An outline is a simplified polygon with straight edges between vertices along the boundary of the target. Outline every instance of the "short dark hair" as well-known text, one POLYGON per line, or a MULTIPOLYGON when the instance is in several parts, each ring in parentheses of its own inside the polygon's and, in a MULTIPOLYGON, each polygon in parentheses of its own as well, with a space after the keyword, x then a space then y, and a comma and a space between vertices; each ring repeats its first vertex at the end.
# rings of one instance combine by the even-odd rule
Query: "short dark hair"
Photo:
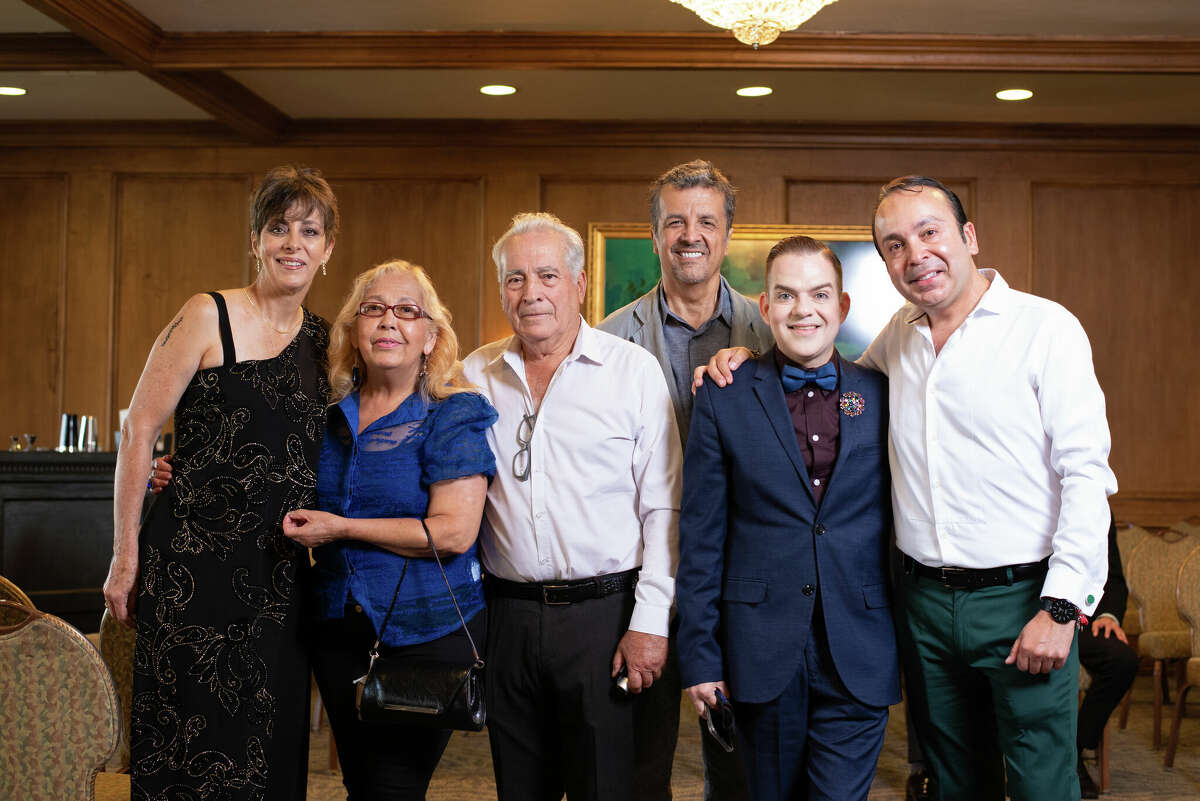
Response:
POLYGON ((653 230, 657 231, 662 212, 661 205, 661 192, 664 186, 670 186, 678 190, 684 190, 699 187, 715 189, 724 194, 727 230, 733 225, 737 190, 720 170, 709 161, 697 159, 674 167, 657 178, 650 188, 650 219, 653 230))
POLYGON ((775 260, 784 255, 822 255, 832 264, 836 278, 836 288, 839 295, 843 292, 843 272, 841 263, 839 258, 828 245, 821 241, 805 235, 797 235, 782 239, 773 245, 767 256, 764 280, 766 291, 770 290, 770 271, 775 260))
POLYGON ((328 240, 334 239, 341 228, 337 200, 331 188, 318 169, 284 164, 268 171, 254 194, 251 204, 251 234, 257 236, 271 221, 283 218, 294 205, 302 207, 306 214, 315 209, 321 213, 325 235, 328 240))
POLYGON ((957 195, 947 186, 937 179, 919 175, 909 175, 896 178, 883 186, 878 195, 875 211, 877 213, 879 207, 888 196, 901 191, 915 193, 927 188, 935 189, 942 192, 948 201, 960 230, 960 235, 965 235, 963 230, 968 221, 964 207, 957 195))

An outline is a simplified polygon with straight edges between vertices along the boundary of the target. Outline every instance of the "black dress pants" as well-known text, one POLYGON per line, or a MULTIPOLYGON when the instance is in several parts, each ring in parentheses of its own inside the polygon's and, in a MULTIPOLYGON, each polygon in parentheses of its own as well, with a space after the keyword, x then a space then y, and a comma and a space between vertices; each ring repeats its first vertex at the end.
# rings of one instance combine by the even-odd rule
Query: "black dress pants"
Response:
MULTIPOLYGON (((347 605, 344 619, 318 622, 314 631, 313 670, 331 725, 349 801, 420 801, 424 799, 431 778, 451 735, 451 730, 404 726, 357 720, 355 680, 366 673, 369 661, 368 652, 377 637, 373 625, 363 612, 354 605, 347 605)), ((425 658, 467 661, 472 654, 470 645, 461 627, 452 633, 431 642, 395 648, 380 648, 384 654, 402 654, 425 658)), ((486 641, 487 610, 482 610, 466 624, 478 646, 486 641)))
POLYGON ((635 741, 633 699, 616 690, 610 674, 617 643, 627 630, 634 603, 633 590, 567 605, 546 605, 539 601, 490 596, 487 684, 488 728, 499 801, 559 801, 565 792, 569 801, 627 801, 631 796, 635 741))
POLYGON ((1090 628, 1080 631, 1077 637, 1080 664, 1091 675, 1092 681, 1079 708, 1077 744, 1080 749, 1094 749, 1099 746, 1105 724, 1132 684, 1139 665, 1139 658, 1134 650, 1115 636, 1093 636, 1090 628))

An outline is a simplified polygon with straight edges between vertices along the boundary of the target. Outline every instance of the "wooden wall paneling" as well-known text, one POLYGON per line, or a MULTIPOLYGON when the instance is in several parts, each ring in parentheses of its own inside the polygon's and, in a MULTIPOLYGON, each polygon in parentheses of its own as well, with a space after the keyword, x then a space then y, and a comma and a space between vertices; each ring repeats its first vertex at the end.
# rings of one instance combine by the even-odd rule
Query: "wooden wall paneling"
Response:
POLYGON ((1200 330, 1193 311, 1200 300, 1200 281, 1194 266, 1196 241, 1200 240, 1200 184, 1128 185, 1033 183, 1031 196, 1035 293, 1061 302, 1080 319, 1091 341, 1097 374, 1105 395, 1113 442, 1110 462, 1121 486, 1117 500, 1131 503, 1144 514, 1156 501, 1170 506, 1177 518, 1200 511, 1200 404, 1195 403, 1200 382, 1200 330))
MULTIPOLYGON (((495 242, 509 227, 515 213, 544 208, 542 198, 542 179, 536 171, 498 165, 488 172, 485 182, 485 206, 482 224, 483 246, 479 258, 480 291, 477 304, 479 327, 477 346, 511 335, 512 329, 500 303, 498 276, 490 253, 495 242)), ((459 333, 464 352, 470 352, 469 342, 459 333)))
POLYGON ((60 411, 95 415, 100 428, 98 440, 101 450, 111 450, 115 447, 112 432, 118 426, 113 405, 113 317, 115 280, 113 227, 114 217, 114 177, 108 171, 85 171, 71 173, 69 187, 66 275, 64 297, 67 343, 63 353, 63 391, 60 411))
MULTIPOLYGON (((888 177, 806 178, 800 177, 788 178, 786 185, 786 222, 790 224, 817 225, 868 225, 873 223, 873 213, 880 188, 895 176, 888 177)), ((960 199, 972 220, 974 216, 974 194, 971 180, 942 178, 938 176, 960 199)))
POLYGON ((1012 177, 989 175, 970 184, 974 210, 969 212, 975 223, 980 252, 976 257, 977 266, 996 268, 1013 288, 1024 291, 1033 291, 1031 255, 1032 239, 1028 177, 1019 175, 1012 177))
POLYGON ((643 177, 614 176, 610 177, 543 175, 541 179, 541 209, 553 213, 586 238, 588 224, 592 222, 645 222, 649 232, 649 185, 653 176, 643 177))
POLYGON ((57 445, 58 413, 61 403, 63 348, 67 341, 62 304, 67 234, 66 207, 68 188, 66 176, 59 174, 27 175, 0 175, 0 237, 7 249, 4 290, 0 295, 0 331, 3 337, 3 368, 0 373, 6 377, 4 393, 0 393, 0 440, 7 449, 10 435, 36 434, 38 447, 57 445))
POLYGON ((115 255, 117 275, 114 318, 113 410, 127 407, 150 350, 159 335, 191 294, 247 285, 250 274, 248 210, 251 187, 250 176, 168 175, 120 174, 116 181, 115 255))
POLYGON ((470 352, 479 337, 480 262, 484 196, 480 178, 341 179, 331 176, 342 214, 342 230, 329 265, 329 276, 319 276, 310 295, 310 309, 332 321, 352 284, 353 278, 364 270, 386 260, 400 258, 424 267, 445 305, 450 309, 462 353, 470 352))

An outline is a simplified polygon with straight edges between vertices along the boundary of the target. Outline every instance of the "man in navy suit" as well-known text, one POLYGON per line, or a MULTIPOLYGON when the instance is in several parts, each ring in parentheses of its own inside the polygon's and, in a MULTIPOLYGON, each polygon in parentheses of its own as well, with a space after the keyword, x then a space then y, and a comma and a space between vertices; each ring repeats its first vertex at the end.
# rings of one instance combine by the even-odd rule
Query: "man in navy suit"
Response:
POLYGON ((884 737, 889 705, 900 700, 896 642, 887 588, 887 553, 892 521, 886 442, 888 421, 886 378, 839 358, 833 344, 851 301, 842 291, 840 262, 825 245, 807 237, 791 237, 776 244, 767 258, 766 290, 760 298, 760 312, 774 333, 776 347, 746 366, 747 378, 720 388, 708 381, 697 391, 684 465, 684 491, 680 523, 680 563, 676 579, 681 673, 686 690, 702 716, 717 703, 716 690, 732 699, 752 797, 758 801, 790 799, 866 799, 884 737))

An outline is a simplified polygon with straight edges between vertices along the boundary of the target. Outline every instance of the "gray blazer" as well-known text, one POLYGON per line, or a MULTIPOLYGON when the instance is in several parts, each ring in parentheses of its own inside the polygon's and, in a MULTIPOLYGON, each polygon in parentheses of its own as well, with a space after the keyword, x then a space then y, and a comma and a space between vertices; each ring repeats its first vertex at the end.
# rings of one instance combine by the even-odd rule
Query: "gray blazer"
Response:
MULTIPOLYGON (((663 324, 659 300, 662 287, 661 280, 654 288, 639 298, 606 316, 596 327, 601 330, 644 347, 657 358, 663 371, 677 416, 681 402, 676 389, 668 353, 662 332, 663 324)), ((760 314, 757 304, 735 291, 722 275, 719 280, 729 293, 732 315, 730 347, 742 346, 760 354, 774 345, 772 333, 760 314)))

